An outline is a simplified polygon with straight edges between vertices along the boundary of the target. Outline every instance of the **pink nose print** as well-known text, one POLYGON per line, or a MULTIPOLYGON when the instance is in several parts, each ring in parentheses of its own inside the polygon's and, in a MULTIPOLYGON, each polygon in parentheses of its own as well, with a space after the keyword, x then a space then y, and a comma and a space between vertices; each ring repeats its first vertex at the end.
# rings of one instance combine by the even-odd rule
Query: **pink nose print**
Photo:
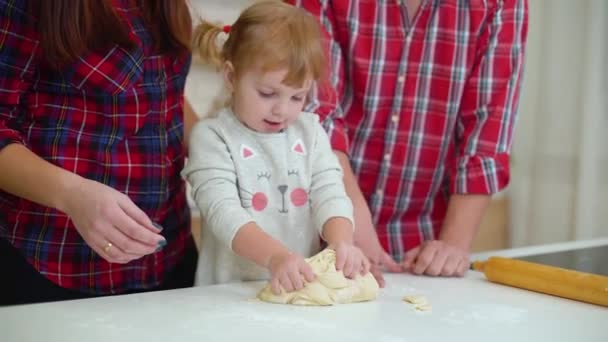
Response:
POLYGON ((257 191, 252 198, 252 205, 255 211, 263 211, 266 207, 268 203, 268 201, 267 197, 264 193, 258 192, 257 191))
POLYGON ((308 199, 308 196, 306 191, 302 188, 297 188, 291 192, 291 200, 293 204, 293 205, 297 207, 302 206, 307 203, 308 199))

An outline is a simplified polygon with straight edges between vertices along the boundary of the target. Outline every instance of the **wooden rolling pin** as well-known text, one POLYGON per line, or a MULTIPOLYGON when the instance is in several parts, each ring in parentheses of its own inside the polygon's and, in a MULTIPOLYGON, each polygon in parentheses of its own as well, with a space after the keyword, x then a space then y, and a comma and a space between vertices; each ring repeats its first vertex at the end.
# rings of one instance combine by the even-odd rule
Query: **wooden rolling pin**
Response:
POLYGON ((576 300, 608 307, 608 277, 529 262, 507 258, 497 257, 492 257, 485 261, 477 261, 472 263, 471 268, 484 273, 487 279, 493 282, 576 300))

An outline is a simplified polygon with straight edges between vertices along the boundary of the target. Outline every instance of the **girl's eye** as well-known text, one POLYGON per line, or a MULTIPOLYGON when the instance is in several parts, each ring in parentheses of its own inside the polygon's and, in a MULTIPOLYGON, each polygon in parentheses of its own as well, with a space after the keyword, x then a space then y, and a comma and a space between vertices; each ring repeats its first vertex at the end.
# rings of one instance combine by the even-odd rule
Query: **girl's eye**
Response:
POLYGON ((259 91, 258 90, 259 95, 264 98, 269 98, 273 96, 274 94, 275 93, 269 92, 270 93, 259 91))

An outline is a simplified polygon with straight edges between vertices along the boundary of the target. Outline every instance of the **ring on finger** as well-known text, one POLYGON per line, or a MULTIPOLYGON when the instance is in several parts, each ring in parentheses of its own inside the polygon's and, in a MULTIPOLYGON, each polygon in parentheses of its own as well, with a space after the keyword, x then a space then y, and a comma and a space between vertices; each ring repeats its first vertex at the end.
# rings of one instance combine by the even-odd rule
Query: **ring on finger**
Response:
POLYGON ((111 242, 109 242, 104 246, 103 251, 107 254, 109 251, 113 246, 111 242))

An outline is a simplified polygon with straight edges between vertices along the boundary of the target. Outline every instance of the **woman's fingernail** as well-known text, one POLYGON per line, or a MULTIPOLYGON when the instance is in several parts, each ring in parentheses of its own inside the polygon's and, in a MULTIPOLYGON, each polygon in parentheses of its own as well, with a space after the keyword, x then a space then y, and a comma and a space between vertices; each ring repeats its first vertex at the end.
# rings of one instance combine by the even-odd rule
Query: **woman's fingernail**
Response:
POLYGON ((159 224, 155 222, 152 222, 152 224, 157 230, 162 231, 163 229, 163 227, 159 224))
POLYGON ((167 241, 163 239, 158 242, 158 246, 156 250, 156 252, 160 251, 161 250, 167 245, 167 241))

